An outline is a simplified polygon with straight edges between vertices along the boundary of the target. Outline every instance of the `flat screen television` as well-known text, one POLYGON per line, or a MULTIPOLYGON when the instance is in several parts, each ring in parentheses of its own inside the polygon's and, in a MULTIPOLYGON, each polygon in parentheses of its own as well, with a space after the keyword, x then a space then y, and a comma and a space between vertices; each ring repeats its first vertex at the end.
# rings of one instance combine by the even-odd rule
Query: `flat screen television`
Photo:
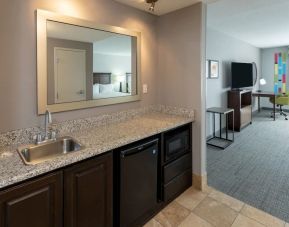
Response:
POLYGON ((231 75, 232 73, 231 81, 232 89, 237 89, 251 87, 253 86, 253 64, 251 63, 246 63, 232 62, 231 65, 231 75))

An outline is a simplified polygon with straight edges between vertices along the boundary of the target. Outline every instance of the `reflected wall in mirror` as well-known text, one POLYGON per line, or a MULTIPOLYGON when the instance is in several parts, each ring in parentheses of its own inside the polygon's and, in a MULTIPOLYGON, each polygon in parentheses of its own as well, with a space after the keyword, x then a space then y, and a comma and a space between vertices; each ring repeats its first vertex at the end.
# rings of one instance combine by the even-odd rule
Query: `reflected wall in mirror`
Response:
POLYGON ((139 100, 140 96, 138 90, 140 82, 140 33, 129 31, 121 28, 102 25, 94 25, 93 23, 41 10, 37 10, 37 50, 38 56, 37 60, 38 68, 38 113, 41 114, 47 109, 53 112, 63 111, 127 102, 139 100))
POLYGON ((97 99, 117 97, 132 95, 136 95, 136 80, 132 78, 132 72, 136 72, 136 66, 132 61, 132 56, 134 56, 136 51, 136 38, 129 36, 93 29, 86 28, 52 21, 47 21, 47 59, 48 91, 48 104, 71 102, 77 101, 97 99))

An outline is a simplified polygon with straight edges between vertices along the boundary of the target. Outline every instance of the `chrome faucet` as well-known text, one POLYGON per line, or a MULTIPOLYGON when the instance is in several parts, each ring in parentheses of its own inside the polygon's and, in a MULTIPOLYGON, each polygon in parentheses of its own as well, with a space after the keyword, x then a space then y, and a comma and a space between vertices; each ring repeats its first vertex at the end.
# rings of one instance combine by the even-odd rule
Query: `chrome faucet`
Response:
POLYGON ((32 137, 34 138, 35 144, 40 144, 48 141, 55 140, 56 138, 56 131, 53 131, 49 132, 49 124, 53 123, 52 122, 52 117, 51 113, 47 110, 46 109, 45 116, 45 120, 44 137, 42 132, 32 137))
POLYGON ((45 116, 45 135, 44 140, 48 140, 49 138, 49 133, 48 135, 49 129, 49 124, 53 123, 52 122, 52 117, 51 113, 47 110, 46 109, 45 116))

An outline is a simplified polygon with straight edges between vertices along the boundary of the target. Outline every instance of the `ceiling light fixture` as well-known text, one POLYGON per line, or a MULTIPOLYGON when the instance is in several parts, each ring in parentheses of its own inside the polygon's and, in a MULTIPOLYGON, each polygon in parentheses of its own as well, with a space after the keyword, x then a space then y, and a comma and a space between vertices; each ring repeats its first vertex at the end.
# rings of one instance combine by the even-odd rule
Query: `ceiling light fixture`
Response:
POLYGON ((149 8, 149 11, 154 12, 155 7, 155 3, 159 0, 147 0, 145 1, 149 4, 151 4, 149 8))

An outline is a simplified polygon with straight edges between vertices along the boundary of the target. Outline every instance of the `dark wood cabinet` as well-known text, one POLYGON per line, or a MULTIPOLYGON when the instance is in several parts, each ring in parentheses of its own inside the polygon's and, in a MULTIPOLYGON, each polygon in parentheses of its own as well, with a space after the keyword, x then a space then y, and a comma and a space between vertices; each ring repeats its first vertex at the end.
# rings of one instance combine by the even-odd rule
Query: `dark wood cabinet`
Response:
MULTIPOLYGON (((228 91, 228 108, 230 108, 234 109, 234 129, 235 131, 239 131, 244 127, 252 122, 252 92, 248 90, 230 90, 232 91, 228 91)), ((230 113, 229 118, 229 128, 233 130, 233 119, 230 113)))
POLYGON ((62 227, 62 211, 63 213, 62 204, 62 172, 57 172, 52 174, 51 174, 8 189, 0 192, 0 227, 62 227))
POLYGON ((112 154, 110 153, 76 165, 69 168, 65 169, 64 174, 64 227, 100 227, 112 226, 113 216, 112 218, 113 203, 112 199, 113 179, 112 173, 113 169, 112 164, 112 154))
POLYGON ((112 199, 113 191, 113 179, 112 152, 104 155, 72 166, 64 169, 64 171, 60 171, 10 188, 6 190, 0 191, 0 227, 101 227, 108 227, 112 226, 113 218, 112 216, 113 212, 112 199))
MULTIPOLYGON (((131 191, 137 190, 142 181, 137 181, 138 178, 143 179, 147 176, 147 182, 152 180, 153 184, 146 183, 142 187, 151 187, 143 190, 152 191, 152 202, 148 201, 151 206, 135 218, 137 224, 131 224, 135 226, 141 226, 181 193, 192 185, 192 125, 188 124, 125 146, 134 148, 133 151, 143 152, 139 155, 133 155, 135 159, 126 158, 130 163, 130 170, 126 161, 122 163, 124 168, 120 168, 120 162, 119 149, 114 150, 93 158, 77 163, 54 172, 19 184, 0 191, 0 227, 102 227, 121 226, 119 222, 120 206, 120 199, 130 195, 125 188, 120 194, 120 183, 128 180, 130 175, 137 180, 132 180, 130 185, 131 191), (142 172, 132 172, 140 164, 145 164, 142 172), (148 141, 159 138, 157 145, 151 145, 148 141), (157 158, 152 158, 159 150, 157 158), (146 163, 142 163, 144 159, 149 161, 146 163), (125 168, 127 174, 122 175, 125 168), (147 175, 150 169, 152 175, 147 175), (153 168, 147 166, 153 164, 153 168)), ((140 193, 135 192, 135 197, 141 196, 145 198, 150 194, 146 192, 140 193)), ((120 209, 125 210, 131 204, 128 198, 127 205, 120 209)), ((145 203, 140 199, 141 206, 145 203)), ((126 154, 131 153, 126 150, 126 154)))
POLYGON ((174 161, 164 166, 163 170, 164 174, 164 180, 163 178, 164 184, 170 183, 169 182, 179 175, 183 174, 185 171, 189 169, 192 170, 192 153, 187 153, 189 154, 186 154, 174 161))

